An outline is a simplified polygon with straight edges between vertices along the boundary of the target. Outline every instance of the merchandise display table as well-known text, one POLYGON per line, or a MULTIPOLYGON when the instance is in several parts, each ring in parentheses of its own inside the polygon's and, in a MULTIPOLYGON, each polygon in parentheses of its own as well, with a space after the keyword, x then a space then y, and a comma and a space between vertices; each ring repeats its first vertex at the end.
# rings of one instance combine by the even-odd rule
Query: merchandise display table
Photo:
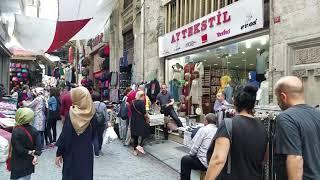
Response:
POLYGON ((153 115, 149 115, 150 119, 150 126, 154 126, 155 128, 155 139, 157 142, 160 141, 161 137, 160 135, 161 127, 162 126, 164 125, 164 114, 155 114, 153 115))

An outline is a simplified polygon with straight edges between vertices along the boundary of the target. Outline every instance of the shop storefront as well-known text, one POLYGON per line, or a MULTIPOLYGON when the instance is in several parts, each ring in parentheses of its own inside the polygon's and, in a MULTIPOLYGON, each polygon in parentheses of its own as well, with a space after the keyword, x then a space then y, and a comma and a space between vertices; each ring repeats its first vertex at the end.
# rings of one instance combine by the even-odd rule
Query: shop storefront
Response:
POLYGON ((85 57, 81 64, 82 64, 82 75, 83 79, 81 81, 81 85, 86 87, 90 90, 94 90, 97 92, 99 92, 103 100, 109 100, 112 102, 119 102, 118 93, 118 73, 110 70, 110 47, 109 43, 105 42, 103 33, 102 33, 90 41, 89 44, 91 50, 87 57, 85 57))
POLYGON ((15 87, 19 87, 20 88, 24 85, 29 85, 30 87, 35 86, 41 86, 44 75, 51 75, 51 72, 47 70, 53 69, 52 68, 54 64, 50 60, 43 56, 38 55, 40 56, 33 55, 35 56, 13 56, 10 61, 9 69, 10 87, 9 89, 11 90, 15 87))
MULTIPOLYGON (((199 114, 199 112, 208 113, 214 111, 214 104, 218 92, 224 92, 227 102, 232 104, 232 96, 237 87, 248 84, 256 85, 258 89, 268 85, 266 80, 268 71, 269 45, 269 32, 268 27, 264 27, 264 4, 263 0, 258 0, 254 2, 247 0, 243 0, 234 3, 199 19, 159 38, 159 56, 166 59, 165 66, 165 80, 176 102, 180 102, 179 107, 180 112, 184 112, 188 115, 199 114)), ((269 104, 269 92, 261 91, 258 93, 268 93, 260 99, 260 104, 269 104)))
POLYGON ((1 73, 0 80, 0 84, 3 84, 6 91, 6 93, 8 93, 9 85, 9 66, 11 53, 10 52, 3 44, 4 43, 0 42, 0 75, 1 73))

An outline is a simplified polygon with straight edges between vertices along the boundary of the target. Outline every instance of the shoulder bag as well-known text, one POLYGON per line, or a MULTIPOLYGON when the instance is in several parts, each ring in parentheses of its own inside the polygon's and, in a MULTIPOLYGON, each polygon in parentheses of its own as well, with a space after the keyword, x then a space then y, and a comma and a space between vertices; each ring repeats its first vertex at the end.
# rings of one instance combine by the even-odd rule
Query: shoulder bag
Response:
MULTIPOLYGON (((6 169, 9 171, 11 171, 11 165, 12 149, 12 145, 13 144, 9 143, 9 148, 8 157, 6 161, 6 169)), ((17 126, 14 128, 18 128, 24 131, 24 132, 28 137, 32 144, 32 145, 34 144, 33 139, 31 135, 27 130, 25 127, 21 126, 17 126)))
POLYGON ((136 101, 132 102, 132 104, 135 110, 139 115, 143 116, 146 123, 149 124, 150 123, 150 119, 148 115, 147 114, 143 115, 140 111, 136 110, 138 109, 136 108, 134 102, 136 101))

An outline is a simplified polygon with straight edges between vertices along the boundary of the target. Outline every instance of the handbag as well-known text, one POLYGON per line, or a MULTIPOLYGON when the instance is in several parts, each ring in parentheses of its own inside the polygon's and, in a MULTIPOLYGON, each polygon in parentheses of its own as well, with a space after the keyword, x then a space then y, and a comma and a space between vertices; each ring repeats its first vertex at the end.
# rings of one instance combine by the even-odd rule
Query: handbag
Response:
MULTIPOLYGON (((11 164, 12 150, 12 146, 10 142, 9 144, 9 148, 8 157, 6 161, 6 169, 9 171, 11 171, 11 164)), ((28 137, 32 144, 32 145, 34 144, 33 139, 31 135, 27 130, 25 127, 21 126, 17 126, 14 128, 18 128, 22 130, 23 130, 28 137)))
POLYGON ((132 104, 136 112, 138 112, 138 114, 144 117, 145 122, 149 124, 150 122, 150 116, 149 118, 148 114, 143 115, 140 111, 137 110, 134 104, 134 101, 132 104))

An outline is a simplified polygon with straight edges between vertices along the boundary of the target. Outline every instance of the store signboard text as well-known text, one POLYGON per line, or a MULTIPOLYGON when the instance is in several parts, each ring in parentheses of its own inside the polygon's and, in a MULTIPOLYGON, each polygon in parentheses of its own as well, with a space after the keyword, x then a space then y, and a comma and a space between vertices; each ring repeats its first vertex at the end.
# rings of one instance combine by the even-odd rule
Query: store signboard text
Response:
POLYGON ((163 57, 182 52, 196 48, 219 41, 238 35, 252 31, 262 28, 264 23, 263 14, 263 0, 255 0, 254 2, 251 0, 242 0, 225 7, 199 19, 176 30, 159 37, 159 56, 163 57))

